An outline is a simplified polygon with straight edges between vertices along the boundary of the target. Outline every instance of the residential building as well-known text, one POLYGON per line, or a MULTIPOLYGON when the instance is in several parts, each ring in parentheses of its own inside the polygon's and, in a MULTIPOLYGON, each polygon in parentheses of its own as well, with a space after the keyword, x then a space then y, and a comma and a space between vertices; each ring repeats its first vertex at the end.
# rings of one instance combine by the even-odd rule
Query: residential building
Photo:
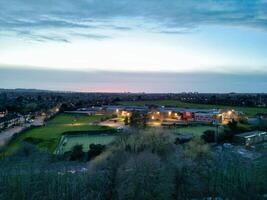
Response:
POLYGON ((25 118, 22 116, 18 114, 11 113, 6 115, 5 116, 5 117, 0 118, 0 130, 14 126, 23 124, 24 122, 25 124, 25 118))
POLYGON ((234 136, 234 140, 236 143, 248 146, 259 143, 266 141, 267 141, 267 132, 257 131, 253 131, 251 132, 247 132, 239 134, 234 136))

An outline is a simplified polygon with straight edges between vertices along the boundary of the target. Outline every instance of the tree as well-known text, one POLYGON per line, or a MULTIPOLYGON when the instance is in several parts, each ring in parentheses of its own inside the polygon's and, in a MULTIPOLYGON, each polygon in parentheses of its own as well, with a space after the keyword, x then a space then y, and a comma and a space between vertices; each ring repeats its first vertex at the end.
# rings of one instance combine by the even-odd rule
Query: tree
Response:
POLYGON ((155 154, 148 152, 141 152, 143 153, 132 155, 129 160, 118 169, 118 172, 116 182, 117 187, 118 199, 130 199, 128 200, 141 199, 145 200, 154 199, 162 200, 168 199, 172 199, 171 195, 174 189, 174 185, 172 179, 169 175, 168 170, 166 170, 165 165, 160 159, 160 157, 155 154))
POLYGON ((105 150, 105 145, 97 144, 91 144, 90 147, 89 152, 88 150, 87 160, 90 160, 99 155, 105 150))
POLYGON ((129 117, 127 115, 124 120, 125 125, 129 125, 129 117))
POLYGON ((147 114, 141 112, 135 111, 133 111, 131 116, 130 119, 129 125, 132 127, 137 127, 142 128, 146 127, 147 123, 147 114))
POLYGON ((229 126, 230 130, 234 132, 237 131, 238 127, 237 128, 238 122, 237 121, 233 119, 233 120, 228 123, 228 128, 229 126))
POLYGON ((210 143, 215 142, 215 131, 213 130, 207 130, 205 131, 204 131, 203 135, 201 137, 205 142, 210 143))
POLYGON ((15 152, 14 155, 22 157, 29 157, 38 153, 39 153, 39 151, 36 146, 27 142, 23 142, 15 152))
POLYGON ((75 145, 72 149, 70 155, 70 160, 73 161, 79 160, 80 161, 84 159, 85 152, 84 154, 83 150, 83 146, 81 145, 75 145))

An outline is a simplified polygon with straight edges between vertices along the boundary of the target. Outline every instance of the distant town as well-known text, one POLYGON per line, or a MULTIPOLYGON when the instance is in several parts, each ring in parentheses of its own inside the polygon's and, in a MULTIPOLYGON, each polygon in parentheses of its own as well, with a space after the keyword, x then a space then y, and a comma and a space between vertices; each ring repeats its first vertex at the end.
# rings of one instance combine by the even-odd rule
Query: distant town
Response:
POLYGON ((101 123, 102 125, 124 129, 130 126, 132 118, 138 118, 145 126, 152 127, 177 127, 182 126, 186 127, 191 126, 205 125, 217 127, 223 127, 234 121, 242 124, 246 124, 248 131, 238 135, 246 134, 245 144, 248 144, 267 140, 263 133, 260 139, 251 140, 251 138, 260 136, 253 131, 261 131, 256 128, 263 129, 267 114, 267 94, 238 94, 234 93, 226 94, 212 94, 192 93, 170 94, 152 94, 116 93, 112 94, 104 93, 74 93, 16 89, 18 90, 6 90, 2 89, 0 92, 0 99, 1 103, 0 112, 0 129, 2 131, 0 144, 4 145, 16 134, 24 131, 25 129, 36 126, 42 126, 51 118, 59 113, 96 115, 111 116, 105 121, 101 123))

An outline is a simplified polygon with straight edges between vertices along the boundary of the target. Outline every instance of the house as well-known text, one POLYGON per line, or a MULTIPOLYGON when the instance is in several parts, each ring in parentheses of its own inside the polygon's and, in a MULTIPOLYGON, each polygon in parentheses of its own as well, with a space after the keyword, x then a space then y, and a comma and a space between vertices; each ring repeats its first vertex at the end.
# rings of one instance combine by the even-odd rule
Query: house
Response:
POLYGON ((195 112, 194 119, 197 122, 208 123, 212 123, 216 121, 217 121, 216 114, 212 112, 197 112, 196 114, 195 112))
POLYGON ((248 146, 259 143, 266 141, 267 141, 267 132, 257 131, 253 131, 251 132, 247 132, 239 134, 234 136, 234 141, 238 144, 240 144, 248 146))
POLYGON ((24 122, 25 124, 25 118, 22 116, 18 114, 12 113, 5 115, 4 117, 0 118, 0 130, 14 126, 23 124, 24 122))

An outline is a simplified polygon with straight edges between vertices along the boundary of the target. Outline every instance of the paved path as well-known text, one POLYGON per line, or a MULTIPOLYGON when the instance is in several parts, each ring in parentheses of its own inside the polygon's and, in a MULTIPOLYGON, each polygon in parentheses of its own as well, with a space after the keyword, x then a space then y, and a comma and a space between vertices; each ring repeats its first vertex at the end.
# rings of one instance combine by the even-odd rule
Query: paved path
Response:
POLYGON ((114 128, 124 127, 125 125, 125 123, 123 122, 114 122, 110 120, 105 121, 101 122, 98 124, 101 126, 106 126, 114 128))
POLYGON ((45 117, 41 116, 37 117, 36 118, 31 124, 27 124, 20 126, 16 126, 5 130, 1 132, 0 133, 0 148, 6 145, 11 138, 17 133, 18 133, 31 126, 41 126, 45 123, 44 122, 45 117))
POLYGON ((26 126, 16 126, 11 128, 10 128, 1 132, 0 133, 0 147, 3 147, 13 136, 15 134, 20 132, 26 128, 26 126))
POLYGON ((44 125, 44 123, 45 117, 43 116, 39 116, 37 117, 36 117, 32 123, 33 126, 40 126, 44 125))

